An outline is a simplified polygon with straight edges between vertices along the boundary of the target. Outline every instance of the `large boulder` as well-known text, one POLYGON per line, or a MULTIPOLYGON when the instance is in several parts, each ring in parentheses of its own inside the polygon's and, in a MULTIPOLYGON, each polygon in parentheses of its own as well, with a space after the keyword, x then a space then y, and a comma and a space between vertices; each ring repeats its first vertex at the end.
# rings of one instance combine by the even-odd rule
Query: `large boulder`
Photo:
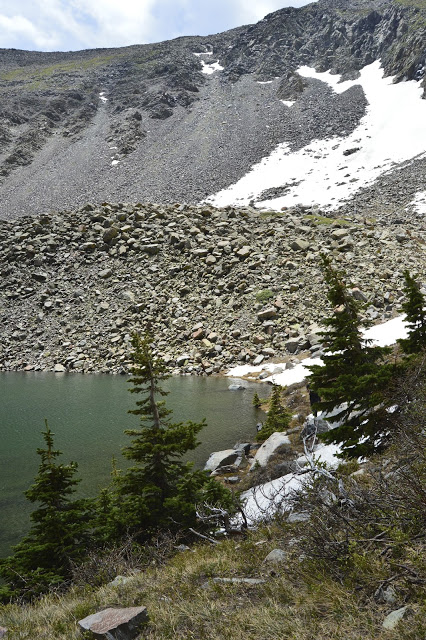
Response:
POLYGON ((271 457, 276 453, 277 453, 284 448, 288 449, 291 445, 289 437, 285 433, 279 432, 274 432, 261 446, 256 453, 250 468, 251 471, 257 466, 265 467, 268 463, 271 457))
POLYGON ((240 452, 233 449, 223 450, 224 451, 213 452, 208 459, 205 465, 204 470, 209 471, 214 471, 219 468, 225 466, 234 464, 240 455, 240 452))
POLYGON ((91 615, 79 621, 79 625, 83 630, 92 632, 95 638, 113 640, 131 640, 138 635, 141 625, 148 620, 148 616, 146 607, 140 606, 141 607, 119 608, 109 608, 91 615))

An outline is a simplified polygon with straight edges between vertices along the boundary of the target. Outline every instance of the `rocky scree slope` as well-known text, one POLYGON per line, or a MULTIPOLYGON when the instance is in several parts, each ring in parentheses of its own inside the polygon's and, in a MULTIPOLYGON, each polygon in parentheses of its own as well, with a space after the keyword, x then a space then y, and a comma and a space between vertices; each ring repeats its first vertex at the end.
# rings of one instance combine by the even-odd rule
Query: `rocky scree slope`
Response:
POLYGON ((319 324, 327 305, 319 257, 320 252, 329 252, 334 262, 347 270, 354 286, 353 296, 365 302, 365 317, 376 322, 389 317, 400 308, 403 269, 408 268, 426 285, 425 223, 405 217, 370 220, 360 215, 341 219, 325 218, 320 211, 296 207, 280 214, 233 208, 217 209, 210 206, 105 203, 100 206, 89 204, 73 211, 0 222, 0 327, 0 370, 32 370, 128 372, 131 332, 153 329, 156 350, 176 373, 217 373, 237 363, 260 363, 275 358, 290 360, 306 350, 320 355, 319 324))
MULTIPOLYGON (((0 115, 0 217, 8 218, 79 206, 87 202, 120 201, 184 202, 195 203, 233 183, 282 142, 288 142, 293 151, 318 138, 349 134, 358 124, 366 109, 365 95, 359 85, 338 96, 318 80, 303 79, 294 72, 301 64, 342 73, 345 78, 355 78, 359 69, 380 57, 386 74, 396 75, 397 80, 415 79, 425 87, 426 11, 424 0, 321 0, 300 9, 281 9, 256 24, 209 37, 187 37, 157 44, 66 53, 44 53, 0 49, 0 85, 2 96, 0 115), (206 74, 217 59, 224 70, 206 74), (297 108, 289 109, 279 100, 296 100, 297 108)), ((404 206, 424 183, 424 162, 415 185, 402 179, 398 186, 399 200, 404 206)), ((382 208, 373 188, 368 193, 378 209, 382 208)))

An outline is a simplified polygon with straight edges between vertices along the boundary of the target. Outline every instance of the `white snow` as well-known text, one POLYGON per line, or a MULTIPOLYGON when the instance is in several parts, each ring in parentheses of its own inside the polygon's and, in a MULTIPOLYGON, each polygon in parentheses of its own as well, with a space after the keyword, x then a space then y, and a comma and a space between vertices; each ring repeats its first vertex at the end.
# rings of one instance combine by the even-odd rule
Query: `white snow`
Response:
POLYGON ((413 200, 409 203, 418 213, 426 215, 426 191, 422 191, 417 193, 413 200))
MULTIPOLYGON (((305 480, 305 475, 300 476, 292 474, 288 474, 263 485, 256 486, 241 494, 241 497, 245 503, 244 511, 250 524, 254 524, 259 520, 273 515, 276 510, 284 510, 286 506, 286 499, 295 491, 300 490, 305 480)), ((323 462, 334 469, 342 461, 336 458, 341 449, 336 445, 329 445, 319 444, 315 446, 313 454, 315 460, 323 462)))
POLYGON ((213 51, 204 51, 206 52, 201 52, 195 53, 194 51, 194 55, 198 57, 206 55, 212 55, 213 53, 213 51))
POLYGON ((118 160, 112 160, 111 165, 111 166, 115 166, 119 164, 121 162, 118 160))
MULTIPOLYGON (((272 516, 276 510, 284 510, 286 506, 286 500, 292 492, 301 488, 304 480, 304 476, 289 474, 265 484, 254 487, 241 495, 242 499, 246 501, 244 511, 250 524, 254 524, 260 520, 272 516)), ((407 331, 403 316, 399 316, 386 322, 363 331, 363 337, 372 340, 372 344, 380 346, 387 346, 395 343, 397 339, 407 337, 407 331)), ((321 359, 308 359, 304 360, 293 368, 271 376, 263 381, 273 382, 283 386, 302 381, 308 373, 306 366, 312 364, 322 364, 321 359)), ((321 443, 315 446, 313 453, 315 460, 326 463, 330 467, 334 468, 341 462, 337 456, 341 448, 336 444, 325 445, 321 443)), ((230 376, 242 376, 254 372, 259 372, 259 368, 248 365, 237 366, 226 374, 230 376)), ((272 371, 279 366, 285 368, 285 364, 268 363, 260 368, 265 371, 272 371)), ((301 456, 297 461, 304 468, 308 463, 306 456, 301 456)))
POLYGON ((295 101, 291 101, 281 100, 279 101, 284 104, 284 105, 288 107, 292 107, 295 103, 295 101))
POLYGON ((384 323, 371 327, 363 332, 363 337, 367 339, 372 339, 372 346, 389 346, 396 343, 396 339, 406 339, 408 334, 406 325, 404 321, 405 316, 399 316, 384 323))
POLYGON ((252 373, 264 371, 269 371, 273 375, 263 380, 284 386, 286 386, 303 381, 309 373, 307 366, 314 364, 321 364, 321 360, 318 358, 308 358, 290 369, 286 369, 286 363, 269 363, 260 366, 246 365, 241 365, 233 368, 226 374, 227 376, 236 377, 246 376, 252 373), (272 373, 278 366, 286 370, 281 373, 273 374, 272 373))
MULTIPOLYGON (((303 381, 309 373, 308 366, 315 364, 321 365, 323 361, 319 358, 307 358, 288 370, 286 363, 268 363, 259 366, 249 365, 240 365, 231 369, 226 375, 232 377, 240 377, 264 371, 271 372, 270 376, 261 380, 264 382, 270 382, 282 386, 286 386, 303 381), (278 367, 282 367, 283 373, 272 373, 278 367)), ((388 346, 396 343, 397 338, 407 338, 407 329, 404 320, 405 316, 399 316, 384 323, 376 325, 363 331, 363 337, 372 341, 371 345, 384 346, 388 346)))
POLYGON ((202 60, 201 59, 202 69, 202 73, 209 75, 213 74, 216 71, 221 71, 225 68, 219 64, 219 60, 213 63, 206 63, 202 60))
POLYGON ((393 77, 384 78, 380 63, 377 61, 361 69, 359 79, 340 83, 340 77, 329 72, 319 73, 308 67, 302 67, 297 71, 302 75, 326 82, 335 92, 340 93, 356 85, 362 85, 368 104, 367 112, 351 135, 339 137, 335 136, 322 140, 316 140, 295 153, 291 152, 288 143, 282 143, 267 157, 257 164, 237 183, 206 199, 217 206, 246 205, 265 189, 288 185, 289 189, 285 196, 261 202, 259 206, 277 209, 301 202, 306 205, 318 204, 324 209, 334 209, 362 188, 372 183, 381 175, 398 163, 406 162, 418 156, 426 156, 426 101, 421 99, 422 87, 415 80, 393 84, 393 77), (342 152, 354 149, 358 149, 345 157, 342 152))
POLYGON ((257 81, 257 84, 264 85, 268 84, 272 84, 274 82, 271 80, 269 81, 257 81))
POLYGON ((99 95, 100 100, 103 102, 105 102, 109 100, 104 96, 105 92, 100 92, 99 95))

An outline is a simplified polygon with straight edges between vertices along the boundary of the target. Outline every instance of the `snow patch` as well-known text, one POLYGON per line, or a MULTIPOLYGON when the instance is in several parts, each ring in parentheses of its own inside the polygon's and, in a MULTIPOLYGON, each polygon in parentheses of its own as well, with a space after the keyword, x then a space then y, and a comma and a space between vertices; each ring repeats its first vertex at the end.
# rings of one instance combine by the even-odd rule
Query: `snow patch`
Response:
POLYGON ((216 71, 221 71, 225 68, 219 64, 219 60, 213 63, 206 63, 202 60, 201 59, 202 69, 202 73, 209 75, 213 74, 216 71))
POLYGON ((408 205, 413 207, 417 213, 424 214, 426 215, 426 191, 421 191, 423 192, 418 192, 414 198, 408 205))
MULTIPOLYGON (((284 363, 267 363, 261 366, 245 365, 240 365, 231 369, 226 375, 232 377, 240 377, 262 372, 271 372, 270 376, 261 381, 267 382, 283 386, 288 386, 292 384, 302 382, 310 373, 307 366, 314 365, 323 365, 321 358, 307 358, 288 370, 288 364, 284 363), (283 369, 283 373, 271 373, 279 367, 283 369)), ((389 346, 396 343, 397 339, 405 339, 408 335, 407 327, 405 323, 405 316, 401 315, 384 323, 376 325, 367 329, 362 332, 364 338, 371 341, 372 346, 389 346)))
POLYGON ((284 104, 284 105, 288 107, 292 107, 295 103, 295 101, 291 101, 281 100, 279 101, 284 104))
MULTIPOLYGON (((287 499, 296 491, 302 488, 306 476, 300 476, 293 474, 288 474, 279 478, 262 485, 256 486, 241 494, 241 498, 245 501, 244 511, 250 524, 254 524, 260 520, 271 516, 278 510, 284 510, 287 505, 287 499)), ((337 456, 340 451, 339 447, 333 444, 329 445, 319 444, 314 447, 313 455, 315 460, 326 463, 329 467, 336 468, 341 461, 337 456)))
POLYGON ((107 102, 108 100, 105 96, 105 92, 100 92, 99 95, 100 100, 103 102, 107 102))
POLYGON ((111 165, 111 166, 115 166, 119 164, 121 162, 118 160, 112 160, 111 165))
POLYGON ((418 82, 410 81, 393 84, 393 77, 384 78, 379 60, 361 69, 358 80, 340 82, 340 76, 328 72, 318 73, 313 69, 305 66, 298 69, 300 75, 317 79, 327 83, 338 94, 356 85, 362 85, 368 104, 366 113, 354 131, 349 136, 333 137, 322 140, 315 140, 297 152, 291 152, 288 143, 279 144, 273 152, 258 163, 237 183, 208 198, 207 201, 219 207, 230 205, 247 205, 263 191, 274 187, 289 186, 285 196, 260 202, 259 206, 278 210, 301 202, 306 205, 318 204, 324 209, 333 210, 365 186, 369 185, 395 165, 412 159, 417 156, 426 157, 426 101, 422 99, 422 88, 418 82), (295 177, 297 184, 293 184, 295 177))
POLYGON ((269 81, 257 81, 257 84, 264 85, 268 84, 272 84, 274 82, 271 80, 269 81))

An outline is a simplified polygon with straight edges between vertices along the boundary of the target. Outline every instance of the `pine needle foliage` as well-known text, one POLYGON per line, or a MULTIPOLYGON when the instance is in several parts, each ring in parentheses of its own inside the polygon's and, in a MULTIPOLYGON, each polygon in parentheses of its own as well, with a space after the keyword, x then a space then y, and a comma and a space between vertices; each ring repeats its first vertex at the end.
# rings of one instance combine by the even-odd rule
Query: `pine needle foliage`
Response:
POLYGON ((406 339, 399 339, 398 342, 405 353, 410 355, 418 353, 426 348, 426 300, 415 277, 410 274, 408 270, 404 270, 404 281, 405 279, 404 292, 407 300, 401 305, 401 311, 405 313, 408 330, 408 335, 406 339))
POLYGON ((72 563, 80 561, 85 553, 88 536, 87 525, 90 502, 84 499, 76 500, 71 499, 80 480, 75 478, 77 467, 77 463, 61 464, 56 460, 62 452, 54 449, 54 435, 45 420, 45 429, 42 433, 45 443, 45 448, 37 448, 37 454, 42 458, 34 484, 24 493, 27 499, 39 507, 29 516, 32 524, 29 533, 13 549, 14 555, 0 561, 0 574, 7 586, 2 589, 3 598, 19 596, 30 598, 45 592, 54 586, 63 584, 71 575, 72 563))
POLYGON ((279 385, 274 385, 269 401, 269 405, 267 417, 262 427, 258 432, 256 437, 257 441, 263 441, 270 437, 271 433, 285 431, 289 425, 292 417, 291 413, 283 403, 282 400, 282 394, 283 388, 279 385))
POLYGON ((311 373, 308 379, 309 388, 320 396, 320 401, 314 404, 315 409, 325 413, 325 418, 337 426, 320 437, 326 442, 342 444, 342 457, 352 457, 367 456, 381 451, 385 446, 389 435, 387 427, 388 419, 385 400, 387 389, 396 371, 396 365, 384 362, 391 350, 387 347, 371 346, 371 341, 363 339, 361 329, 360 304, 349 292, 345 282, 345 274, 333 268, 328 257, 322 256, 323 268, 325 280, 328 286, 328 298, 333 308, 332 315, 323 322, 327 329, 321 333, 324 347, 323 366, 315 365, 308 367, 311 373))
POLYGON ((192 463, 182 462, 182 456, 198 446, 197 435, 205 425, 205 421, 171 422, 171 412, 160 398, 167 396, 160 383, 169 377, 164 362, 153 356, 151 335, 140 336, 135 334, 132 339, 133 353, 133 362, 130 392, 141 396, 131 413, 139 417, 141 426, 137 429, 129 429, 124 432, 132 438, 131 444, 124 449, 123 456, 135 463, 118 478, 118 492, 120 499, 122 519, 128 531, 141 541, 149 538, 158 530, 176 531, 195 524, 195 505, 201 498, 203 491, 213 503, 222 491, 222 487, 203 472, 192 469, 192 463))

